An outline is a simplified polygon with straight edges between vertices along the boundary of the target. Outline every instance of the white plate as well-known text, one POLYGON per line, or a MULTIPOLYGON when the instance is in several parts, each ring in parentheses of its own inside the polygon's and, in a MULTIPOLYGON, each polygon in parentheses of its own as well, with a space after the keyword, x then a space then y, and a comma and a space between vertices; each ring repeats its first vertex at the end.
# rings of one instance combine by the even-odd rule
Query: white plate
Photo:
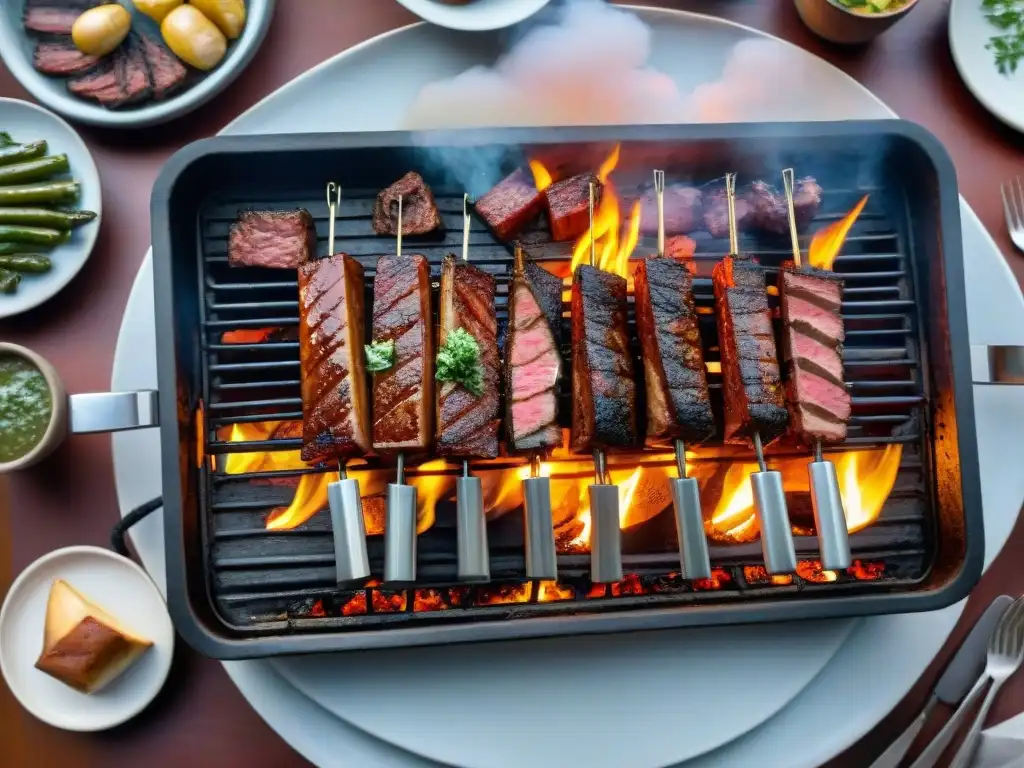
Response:
POLYGON ((77 731, 98 731, 114 727, 134 717, 153 700, 165 682, 173 658, 174 631, 162 596, 150 578, 138 565, 110 551, 91 546, 75 546, 54 551, 33 562, 15 580, 0 610, 0 669, 10 689, 27 710, 42 721, 59 728, 77 731), (153 641, 153 645, 132 668, 99 692, 89 695, 78 692, 35 668, 35 663, 42 649, 45 612, 51 584, 57 579, 62 579, 121 621, 134 632, 153 641))
POLYGON ((10 317, 38 306, 52 297, 68 284, 84 265, 91 253, 98 235, 101 217, 101 187, 97 168, 87 147, 74 129, 59 116, 30 102, 9 98, 0 98, 0 131, 7 131, 14 140, 21 142, 43 139, 48 142, 48 155, 68 154, 71 174, 81 185, 80 199, 70 207, 94 211, 97 215, 96 220, 74 229, 70 240, 52 250, 50 254, 53 267, 50 272, 39 275, 25 274, 14 295, 0 294, 0 318, 10 317))
MULTIPOLYGON (((453 705, 461 681, 444 678, 432 689, 420 681, 434 673, 413 661, 422 651, 405 651, 404 670, 415 678, 395 676, 390 698, 365 676, 348 679, 336 665, 357 661, 353 658, 329 661, 337 675, 324 675, 324 665, 300 660, 273 663, 305 691, 335 713, 407 750, 459 765, 550 764, 571 755, 563 764, 622 764, 624 753, 631 767, 656 754, 678 762, 697 753, 688 742, 701 749, 733 738, 785 706, 784 711, 742 739, 693 763, 710 766, 764 764, 764 748, 785 745, 786 766, 817 765, 861 737, 902 697, 947 637, 963 607, 959 604, 937 613, 837 623, 855 632, 815 681, 786 707, 790 694, 774 696, 774 665, 793 651, 788 638, 720 667, 715 686, 743 686, 745 697, 754 701, 739 720, 687 716, 677 708, 671 728, 645 728, 640 754, 636 735, 615 739, 616 728, 588 730, 586 739, 576 732, 531 728, 531 739, 518 740, 514 756, 467 736, 479 725, 502 720, 494 706, 516 710, 512 723, 523 724, 536 704, 506 695, 512 686, 519 690, 529 687, 511 676, 504 662, 519 652, 537 655, 525 644, 452 648, 452 666, 462 653, 484 659, 492 648, 490 663, 475 662, 476 680, 486 679, 487 691, 473 691, 475 711, 453 705), (849 704, 836 680, 871 679, 858 687, 858 702, 837 718, 835 707, 849 704), (872 659, 880 637, 898 637, 900 642, 886 645, 886 675, 873 675, 872 659), (412 719, 394 716, 409 693, 424 694, 412 719), (431 717, 431 728, 414 728, 417 720, 447 706, 459 716, 446 722, 431 717), (760 669, 760 674, 733 677, 733 668, 760 669), (375 699, 372 707, 362 698, 368 685, 375 699), (480 703, 487 692, 495 699, 480 703), (326 677, 334 686, 318 685, 326 677)), ((268 133, 301 130, 385 130, 397 127, 422 84, 492 59, 498 40, 490 35, 462 35, 423 25, 399 30, 363 44, 315 68, 249 111, 225 130, 229 133, 268 133), (421 62, 385 99, 365 100, 378 89, 382 60, 393 66, 421 62), (373 109, 350 110, 351 103, 365 103, 373 109), (331 99, 322 98, 328 82, 331 99)), ((647 9, 640 15, 655 28, 652 62, 686 90, 718 77, 732 45, 746 38, 771 39, 753 30, 699 16, 647 9)), ((1021 393, 1007 387, 980 391, 977 400, 989 558, 1001 549, 1024 496, 1024 479, 1005 469, 1022 458, 1009 438, 999 414, 1024 410, 1021 393)), ((562 651, 529 668, 539 677, 558 674, 568 692, 590 691, 564 700, 562 710, 577 712, 581 722, 598 722, 614 706, 615 724, 623 724, 621 693, 599 685, 603 669, 627 661, 633 671, 646 664, 633 653, 640 642, 658 643, 658 636, 648 638, 613 637, 583 664, 578 641, 540 641, 562 651)), ((1005 322, 1006 314, 1024 315, 1020 291, 990 238, 965 205, 965 249, 975 260, 968 287, 972 337, 975 343, 1020 342, 1005 322)), ((848 76, 808 54, 777 41, 799 65, 789 81, 807 97, 798 119, 868 118, 893 116, 883 104, 848 76)), ((326 761, 305 736, 259 693, 269 663, 256 661, 227 665, 233 677, 257 706, 294 746, 320 765, 367 765, 391 754, 396 764, 421 764, 409 755, 363 737, 353 738, 350 726, 339 724, 336 737, 345 739, 346 751, 326 761)), ((114 388, 154 387, 155 367, 151 354, 154 337, 150 269, 146 261, 129 301, 115 358, 114 388)), ((115 435, 115 466, 122 512, 159 493, 158 437, 154 432, 115 435)), ((688 673, 703 655, 699 632, 661 633, 658 671, 701 705, 713 690, 688 683, 688 673)), ((150 566, 162 574, 161 530, 154 518, 133 531, 133 538, 150 566)), ((770 101, 749 99, 730 119, 783 117, 770 101)), ((358 654, 364 668, 382 669, 383 654, 358 654)), ((637 685, 631 695, 654 701, 650 686, 637 685)), ((805 682, 823 662, 812 652, 805 682)), ((770 630, 746 626, 744 634, 770 630)), ((523 664, 508 665, 521 673, 523 664)))
POLYGON ((397 0, 400 4, 430 23, 453 29, 472 31, 494 30, 510 26, 529 18, 548 4, 552 0, 471 0, 465 4, 444 2, 440 0, 397 0))
POLYGON ((1015 74, 1002 75, 996 67, 993 53, 986 49, 986 43, 999 31, 985 18, 980 0, 953 0, 949 14, 949 38, 953 60, 965 84, 983 106, 996 117, 1019 131, 1024 131, 1024 61, 1015 74))

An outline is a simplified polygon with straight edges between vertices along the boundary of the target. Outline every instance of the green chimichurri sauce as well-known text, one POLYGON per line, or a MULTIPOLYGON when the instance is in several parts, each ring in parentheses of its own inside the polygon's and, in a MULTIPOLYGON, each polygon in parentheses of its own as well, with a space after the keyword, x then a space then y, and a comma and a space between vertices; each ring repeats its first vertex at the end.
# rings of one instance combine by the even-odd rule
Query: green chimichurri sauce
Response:
POLYGON ((0 463, 10 462, 27 454, 41 441, 49 424, 52 410, 52 399, 45 377, 31 362, 13 355, 0 355, 0 463))

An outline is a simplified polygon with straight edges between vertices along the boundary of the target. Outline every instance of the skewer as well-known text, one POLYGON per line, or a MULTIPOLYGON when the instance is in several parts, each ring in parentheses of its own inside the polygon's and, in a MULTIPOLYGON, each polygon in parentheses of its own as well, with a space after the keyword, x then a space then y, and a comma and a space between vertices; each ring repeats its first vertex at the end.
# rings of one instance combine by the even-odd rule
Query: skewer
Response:
MULTIPOLYGON (((480 479, 470 475, 468 458, 462 460, 462 475, 456 480, 457 524, 457 546, 458 576, 461 581, 490 581, 489 554, 486 521, 483 505, 482 484, 480 479)), ((469 194, 464 194, 464 225, 462 259, 468 263, 469 257, 469 237, 471 222, 469 210, 469 194)))
MULTIPOLYGON (((839 488, 836 470, 833 463, 823 459, 822 441, 818 438, 813 445, 813 460, 808 466, 809 485, 814 519, 819 541, 819 553, 823 569, 828 570, 844 570, 852 565, 852 560, 846 516, 839 488)), ((795 177, 793 168, 783 170, 783 179, 787 204, 794 263, 797 269, 802 269, 801 251, 796 224, 794 197, 795 177)))
MULTIPOLYGON (((751 486, 757 520, 759 525, 762 549, 766 569, 769 574, 793 573, 796 569, 796 556, 781 472, 767 469, 760 432, 754 432, 753 437, 754 450, 759 469, 750 475, 751 486)), ((735 210, 736 173, 726 174, 726 184, 730 245, 730 258, 739 258, 738 231, 735 210)))
MULTIPOLYGON (((711 578, 712 572, 697 479, 687 477, 684 440, 678 438, 674 443, 675 458, 678 476, 669 480, 674 509, 682 577, 689 580, 711 578)), ((654 184, 656 195, 658 223, 657 240, 657 255, 664 258, 666 235, 664 205, 665 183, 665 171, 654 170, 654 184)))
MULTIPOLYGON (((386 495, 384 582, 412 584, 416 579, 417 542, 417 488, 405 484, 405 454, 400 452, 397 456, 395 482, 388 485, 386 495)), ((398 194, 398 209, 396 255, 402 256, 403 196, 398 194)))
MULTIPOLYGON (((350 586, 364 583, 370 576, 366 531, 361 502, 361 494, 358 481, 347 477, 345 459, 338 459, 339 479, 327 485, 327 493, 336 558, 336 573, 339 586, 350 586)), ((326 185, 326 196, 330 215, 329 224, 329 255, 335 255, 335 226, 337 210, 341 200, 341 187, 333 181, 326 185)))
MULTIPOLYGON (((541 454, 533 453, 530 457, 530 476, 522 481, 524 508, 524 540, 526 576, 531 579, 556 580, 558 576, 557 557, 554 534, 554 529, 550 487, 550 478, 541 476, 541 454)), ((519 273, 525 268, 525 256, 521 244, 517 242, 515 245, 514 268, 519 273)))
MULTIPOLYGON (((596 583, 614 583, 622 580, 623 576, 621 557, 621 541, 618 488, 609 482, 604 451, 599 448, 594 450, 595 483, 588 487, 591 515, 590 545, 591 561, 591 580, 596 583)), ((590 255, 590 267, 597 267, 595 238, 594 233, 595 184, 591 182, 589 186, 590 255)))

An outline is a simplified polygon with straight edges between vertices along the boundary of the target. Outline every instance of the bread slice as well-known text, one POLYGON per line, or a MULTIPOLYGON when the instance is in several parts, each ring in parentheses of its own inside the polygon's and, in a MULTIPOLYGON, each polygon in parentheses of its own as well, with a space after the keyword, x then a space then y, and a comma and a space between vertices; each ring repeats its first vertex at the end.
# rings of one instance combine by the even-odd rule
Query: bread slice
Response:
POLYGON ((92 603, 63 580, 57 580, 51 585, 45 617, 43 650, 35 665, 37 669, 82 692, 91 694, 100 690, 119 676, 133 664, 152 646, 153 642, 133 633, 100 607, 92 603))

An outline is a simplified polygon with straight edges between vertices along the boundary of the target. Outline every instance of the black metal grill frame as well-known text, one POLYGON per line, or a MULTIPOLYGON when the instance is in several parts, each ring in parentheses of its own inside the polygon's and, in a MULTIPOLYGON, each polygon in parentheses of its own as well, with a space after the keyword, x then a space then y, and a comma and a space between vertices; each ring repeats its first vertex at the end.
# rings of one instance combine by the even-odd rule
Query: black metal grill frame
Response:
MULTIPOLYGON (((213 627, 192 639, 203 651, 221 657, 494 637, 606 630, 608 626, 569 620, 610 615, 626 619, 610 629, 722 620, 695 607, 709 603, 733 604, 728 622, 908 610, 905 598, 916 597, 915 608, 950 602, 949 595, 977 577, 975 519, 959 521, 967 530, 956 578, 936 589, 927 584, 946 567, 931 568, 945 540, 940 519, 925 513, 941 505, 942 482, 932 455, 930 387, 946 385, 952 366, 943 359, 938 382, 925 355, 935 281, 919 273, 939 244, 938 257, 960 269, 959 238, 949 239, 950 167, 932 138, 902 122, 884 121, 863 128, 883 142, 907 142, 931 168, 933 182, 878 189, 874 170, 844 189, 825 177, 826 201, 818 223, 842 215, 865 190, 874 193, 835 269, 848 273, 843 309, 849 336, 844 358, 855 403, 847 449, 896 441, 905 445, 899 490, 910 502, 891 504, 877 525, 852 537, 856 557, 902 564, 897 576, 870 583, 843 577, 835 583, 764 586, 745 583, 742 566, 760 564, 759 545, 714 546, 713 561, 729 569, 733 589, 703 592, 685 584, 651 594, 551 603, 528 603, 477 607, 469 597, 460 608, 430 613, 399 612, 328 618, 304 618, 300 608, 311 600, 336 595, 329 527, 315 521, 287 535, 306 540, 306 549, 296 557, 274 549, 222 547, 224 540, 268 540, 275 535, 247 525, 243 530, 218 527, 217 516, 259 510, 258 517, 283 502, 271 492, 258 501, 226 499, 220 488, 254 479, 241 474, 227 478, 212 469, 210 457, 235 452, 294 450, 302 442, 294 438, 231 444, 216 439, 216 427, 234 422, 299 419, 297 341, 224 346, 217 341, 222 331, 297 324, 296 284, 289 274, 226 267, 226 230, 240 207, 307 207, 318 220, 320 255, 326 254, 326 204, 312 186, 274 164, 284 178, 232 200, 230 188, 204 191, 202 204, 186 202, 199 295, 186 296, 187 306, 158 307, 159 317, 172 307, 180 346, 182 329, 191 337, 186 387, 190 414, 200 400, 205 408, 200 459, 193 431, 185 498, 195 500, 196 520, 185 510, 169 528, 194 551, 178 559, 186 592, 205 594, 204 606, 188 599, 185 617, 190 627, 213 627), (264 584, 264 589, 244 589, 247 569, 294 569, 291 581, 264 584), (918 248, 924 229, 914 223, 921 206, 942 230, 941 240, 918 248), (240 403, 224 396, 249 391, 254 394, 240 403), (499 619, 513 631, 483 629, 499 619), (317 537, 328 544, 308 551, 308 540, 317 537), (898 370, 905 378, 884 380, 898 370)), ((472 137, 482 143, 543 144, 549 141, 669 141, 725 147, 735 156, 740 141, 760 143, 761 157, 733 156, 739 167, 767 167, 763 155, 792 162, 814 157, 814 149, 791 142, 797 136, 823 141, 852 134, 847 124, 803 126, 724 126, 697 136, 694 128, 562 129, 472 137)), ((154 233, 158 262, 175 250, 167 237, 162 258, 157 227, 175 218, 173 187, 211 156, 222 152, 238 161, 252 151, 278 152, 294 160, 309 152, 378 147, 459 146, 467 137, 355 136, 215 140, 175 158, 154 193, 154 233)), ((349 186, 341 173, 344 192, 336 246, 362 260, 370 283, 377 257, 393 247, 393 240, 373 236, 368 221, 377 188, 349 186)), ((461 246, 461 194, 430 179, 429 169, 419 168, 434 186, 448 231, 444 240, 406 240, 406 249, 427 254, 437 271, 442 255, 461 246)), ((471 237, 472 262, 499 276, 499 316, 504 314, 510 253, 477 221, 471 237)), ((674 553, 624 556, 625 569, 651 581, 676 569, 674 553)), ((697 305, 711 306, 710 268, 728 245, 711 239, 698 250, 697 305)), ((773 275, 776 263, 790 254, 781 241, 744 237, 740 250, 755 251, 773 275)), ((562 555, 559 573, 583 595, 588 555, 562 555)), ((495 581, 523 573, 520 554, 491 551, 495 581)), ((425 587, 445 589, 455 581, 452 565, 421 563, 425 587)), ((565 259, 565 246, 551 244, 531 249, 542 260, 565 259)), ((817 550, 814 539, 798 537, 798 552, 810 560, 817 550)), ((175 387, 182 393, 182 358, 176 351, 173 363, 175 387)), ((954 470, 976 475, 976 467, 963 467, 963 432, 954 470)), ((373 182, 383 186, 401 174, 377 171, 373 182)), ((820 162, 796 163, 799 172, 815 172, 820 162)), ((326 468, 272 473, 279 479, 326 468)), ((171 264, 167 286, 182 280, 171 264)), ((161 373, 166 373, 166 344, 161 344, 161 373)), ((517 459, 502 459, 494 468, 522 463, 517 459)), ((175 446, 190 445, 179 429, 175 446)), ((179 483, 178 461, 170 460, 179 483)), ((958 401, 955 417, 965 419, 958 401)))

